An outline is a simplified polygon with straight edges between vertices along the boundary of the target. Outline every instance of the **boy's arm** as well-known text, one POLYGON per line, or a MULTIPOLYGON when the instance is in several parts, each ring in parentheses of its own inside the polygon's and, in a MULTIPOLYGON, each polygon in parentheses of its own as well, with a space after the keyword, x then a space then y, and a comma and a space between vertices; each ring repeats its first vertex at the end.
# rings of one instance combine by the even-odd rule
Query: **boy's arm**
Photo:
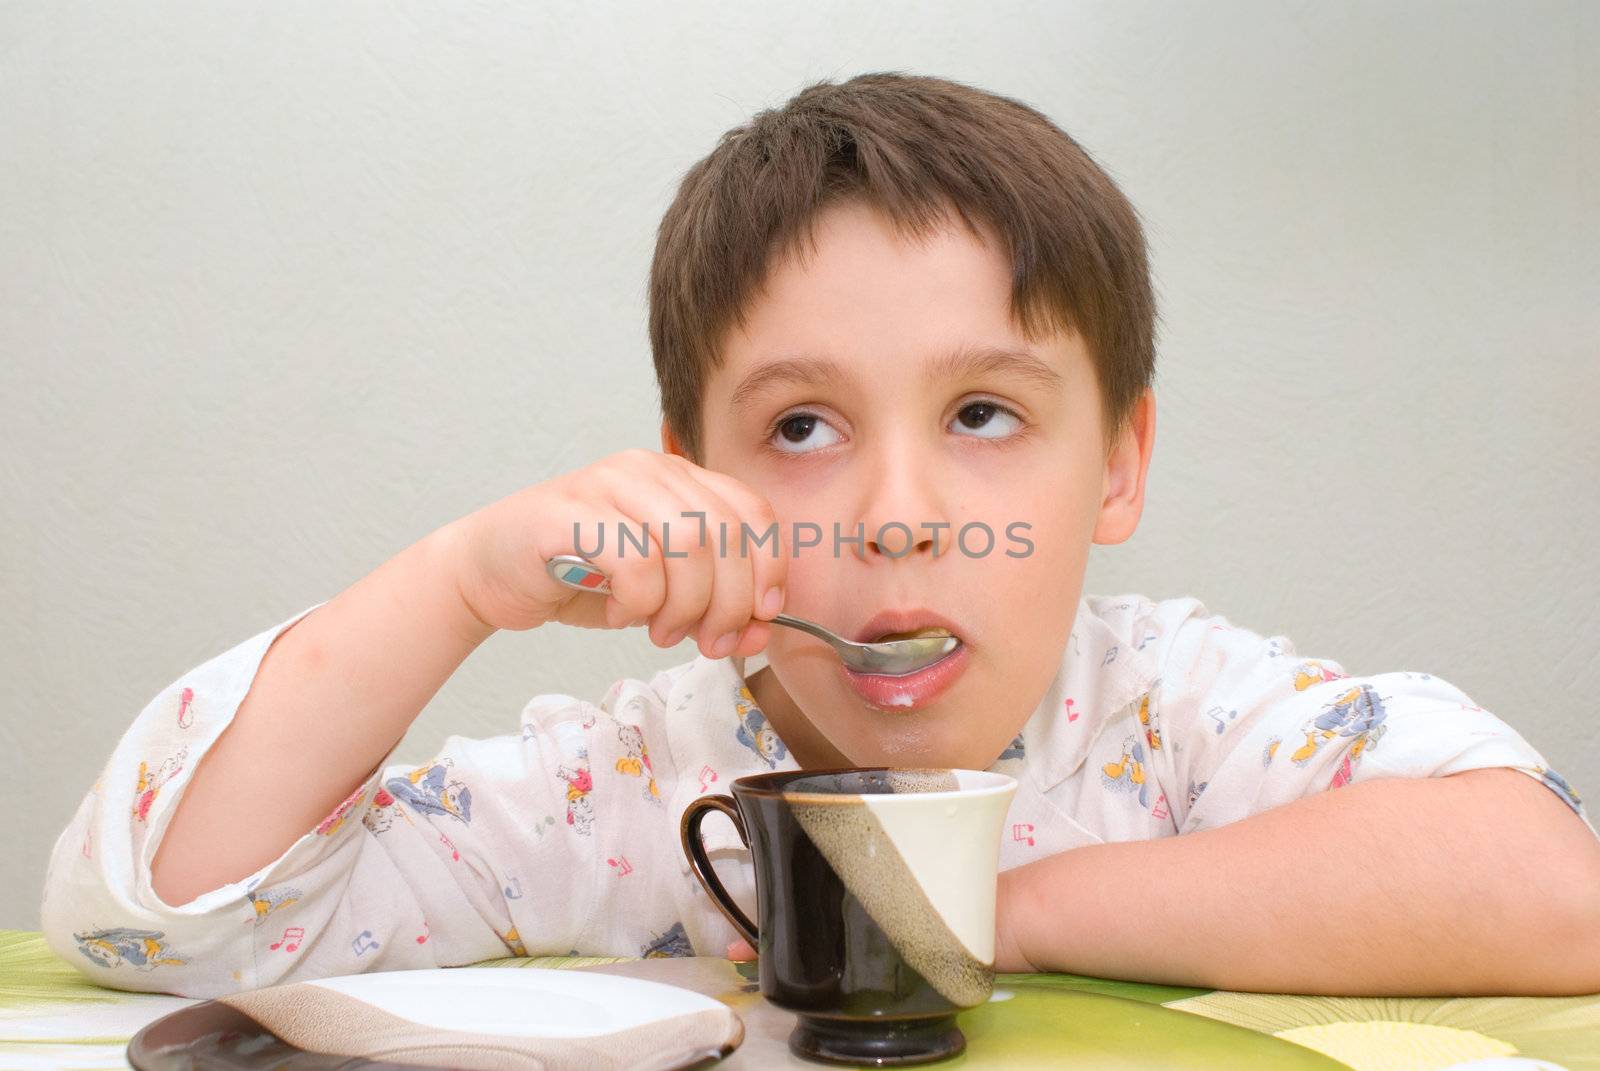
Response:
POLYGON ((1436 778, 1378 778, 1300 799, 1222 826, 1151 840, 1096 844, 1004 872, 1000 877, 998 970, 1047 970, 1245 991, 1356 995, 1570 994, 1600 992, 1600 844, 1584 822, 1549 790, 1519 770, 1484 768, 1436 778))
POLYGON ((477 646, 494 631, 471 614, 457 584, 455 541, 459 528, 453 523, 418 541, 278 635, 234 719, 201 758, 161 839, 151 866, 152 887, 163 902, 175 905, 253 873, 280 854, 339 805, 390 752, 434 694, 477 646))
POLYGON ((694 628, 703 653, 717 658, 764 647, 769 618, 780 610, 784 563, 778 555, 716 555, 708 539, 677 554, 628 557, 620 546, 592 555, 613 579, 608 599, 581 598, 546 575, 544 562, 572 550, 580 521, 648 529, 674 513, 762 529, 773 523, 770 503, 739 481, 669 454, 629 449, 506 497, 421 539, 277 637, 234 718, 196 767, 151 862, 152 891, 166 904, 182 904, 268 864, 365 781, 451 674, 498 627, 525 630, 551 620, 575 626, 616 628, 649 620, 658 645, 671 646, 694 628), (294 780, 294 793, 281 792, 286 775, 294 780))
POLYGON ((586 923, 609 902, 594 838, 577 829, 590 787, 587 730, 596 723, 593 706, 563 695, 528 704, 520 733, 477 742, 452 736, 434 759, 409 769, 383 765, 414 717, 465 656, 494 629, 526 630, 550 620, 585 627, 619 628, 646 620, 662 646, 694 631, 703 653, 760 649, 770 625, 752 618, 753 595, 782 583, 782 563, 714 556, 709 543, 684 557, 597 555, 614 582, 607 599, 582 599, 547 575, 545 561, 572 548, 574 518, 634 525, 679 506, 728 524, 764 527, 771 508, 738 482, 665 455, 628 450, 493 503, 411 546, 351 588, 187 671, 142 708, 52 850, 39 911, 47 943, 101 985, 201 996, 330 975, 468 963, 523 948, 563 954, 586 940, 586 923))

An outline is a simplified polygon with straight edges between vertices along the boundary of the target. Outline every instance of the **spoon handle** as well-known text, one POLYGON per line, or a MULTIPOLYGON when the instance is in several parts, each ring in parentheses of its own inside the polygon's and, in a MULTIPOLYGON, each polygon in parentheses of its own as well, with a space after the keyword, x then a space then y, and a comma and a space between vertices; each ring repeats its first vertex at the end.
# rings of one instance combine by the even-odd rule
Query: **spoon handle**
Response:
POLYGON ((771 619, 771 623, 783 625, 805 632, 836 646, 841 642, 842 638, 835 633, 820 625, 805 619, 782 613, 778 613, 771 619))
MULTIPOLYGON (((562 554, 553 556, 546 564, 547 573, 558 582, 578 590, 600 593, 610 593, 608 576, 597 566, 578 555, 562 554)), ((780 612, 772 619, 772 623, 784 625, 805 632, 830 643, 836 643, 841 638, 821 625, 780 612)))
MULTIPOLYGON (((954 636, 930 639, 907 639, 883 642, 865 643, 849 640, 814 622, 779 612, 770 622, 807 633, 828 643, 846 665, 859 671, 894 676, 912 673, 940 659, 961 644, 954 636)), ((606 593, 610 591, 608 577, 599 567, 578 555, 560 554, 552 557, 546 564, 547 573, 560 584, 583 591, 606 593)))
POLYGON ((579 590, 606 593, 610 592, 609 580, 606 573, 597 566, 581 556, 569 554, 557 554, 546 561, 546 571, 551 578, 562 584, 579 590))

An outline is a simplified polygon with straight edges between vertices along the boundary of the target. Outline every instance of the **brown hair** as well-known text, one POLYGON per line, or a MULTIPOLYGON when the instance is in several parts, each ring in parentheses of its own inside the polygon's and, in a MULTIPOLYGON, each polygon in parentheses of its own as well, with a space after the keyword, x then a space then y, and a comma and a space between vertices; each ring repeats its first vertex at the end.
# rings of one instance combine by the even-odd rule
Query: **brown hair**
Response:
POLYGON ((975 233, 974 219, 989 224, 1006 243, 1012 264, 1012 311, 1027 337, 1036 340, 1053 330, 1078 331, 1088 343, 1101 393, 1108 448, 1154 375, 1155 308, 1142 229, 1135 210, 1110 178, 1075 141, 1039 112, 1015 100, 941 78, 882 72, 807 86, 780 108, 765 110, 723 135, 712 152, 689 169, 660 225, 649 281, 650 337, 664 417, 690 459, 701 459, 700 407, 706 377, 721 364, 720 341, 735 323, 744 327, 746 304, 762 284, 773 258, 804 238, 814 243, 813 223, 824 208, 841 199, 858 198, 886 213, 901 234, 924 235, 946 220, 949 205, 975 233))

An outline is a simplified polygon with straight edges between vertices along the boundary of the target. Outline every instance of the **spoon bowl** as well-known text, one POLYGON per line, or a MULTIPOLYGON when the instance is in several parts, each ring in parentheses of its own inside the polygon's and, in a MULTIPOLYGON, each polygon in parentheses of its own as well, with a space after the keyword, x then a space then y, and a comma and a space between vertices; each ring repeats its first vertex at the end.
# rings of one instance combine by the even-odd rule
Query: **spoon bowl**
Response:
MULTIPOLYGON (((953 636, 929 636, 877 642, 858 642, 841 637, 825 627, 805 619, 779 612, 771 622, 802 631, 829 643, 847 667, 861 673, 901 676, 916 672, 940 660, 960 646, 961 641, 953 636)), ((554 555, 546 564, 547 573, 557 582, 580 591, 610 593, 609 576, 592 562, 578 555, 554 555)))

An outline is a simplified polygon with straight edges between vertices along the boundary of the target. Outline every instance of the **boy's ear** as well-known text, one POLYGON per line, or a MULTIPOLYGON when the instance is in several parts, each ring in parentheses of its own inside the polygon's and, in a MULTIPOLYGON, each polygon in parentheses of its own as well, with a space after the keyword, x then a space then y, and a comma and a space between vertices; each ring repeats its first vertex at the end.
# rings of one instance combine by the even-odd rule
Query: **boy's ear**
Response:
POLYGON ((1153 388, 1148 388, 1133 409, 1127 426, 1117 439, 1106 462, 1103 487, 1103 500, 1092 538, 1093 543, 1107 545, 1120 543, 1131 537, 1142 514, 1147 471, 1152 454, 1155 431, 1155 400, 1153 388))

